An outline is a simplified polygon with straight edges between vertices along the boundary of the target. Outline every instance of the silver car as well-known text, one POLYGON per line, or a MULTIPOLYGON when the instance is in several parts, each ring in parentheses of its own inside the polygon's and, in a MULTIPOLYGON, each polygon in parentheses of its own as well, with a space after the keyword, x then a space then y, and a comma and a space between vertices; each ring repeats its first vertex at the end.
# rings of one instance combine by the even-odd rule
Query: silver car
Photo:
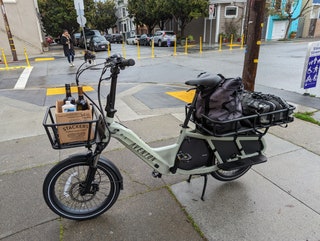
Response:
POLYGON ((172 31, 156 31, 153 38, 154 44, 156 46, 160 46, 158 47, 165 46, 174 46, 174 41, 176 41, 176 36, 174 32, 172 31))

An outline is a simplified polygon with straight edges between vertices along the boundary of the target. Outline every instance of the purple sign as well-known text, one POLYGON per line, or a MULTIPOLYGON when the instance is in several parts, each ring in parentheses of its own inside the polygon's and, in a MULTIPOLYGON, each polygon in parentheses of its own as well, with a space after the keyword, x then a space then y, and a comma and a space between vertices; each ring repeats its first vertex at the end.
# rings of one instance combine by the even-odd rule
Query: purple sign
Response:
POLYGON ((320 56, 312 56, 314 57, 309 57, 308 65, 307 67, 305 79, 304 85, 304 89, 306 89, 316 87, 318 77, 320 62, 320 56))

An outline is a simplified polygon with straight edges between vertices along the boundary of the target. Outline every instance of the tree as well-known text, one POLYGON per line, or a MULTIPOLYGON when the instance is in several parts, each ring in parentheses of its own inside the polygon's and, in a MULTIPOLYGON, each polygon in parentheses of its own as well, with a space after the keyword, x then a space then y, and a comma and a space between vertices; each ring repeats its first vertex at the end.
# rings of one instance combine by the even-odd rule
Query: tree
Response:
POLYGON ((309 12, 312 7, 313 6, 308 6, 310 1, 311 0, 307 0, 304 4, 300 11, 300 12, 297 13, 296 12, 297 7, 299 7, 299 1, 303 1, 301 0, 288 0, 285 2, 281 2, 281 0, 275 0, 274 2, 270 2, 268 7, 267 5, 269 15, 277 15, 280 19, 284 20, 288 20, 288 23, 284 37, 284 39, 288 39, 289 37, 289 30, 291 26, 292 22, 293 22, 303 16, 307 13, 309 12), (294 13, 296 14, 294 17, 294 13))
MULTIPOLYGON (((63 29, 67 29, 71 34, 79 30, 79 25, 77 22, 77 16, 76 11, 74 7, 74 1, 58 0, 38 0, 39 10, 41 16, 42 22, 44 28, 44 32, 49 35, 56 36, 60 35, 62 33, 63 29)), ((114 16, 114 13, 111 12, 114 11, 113 2, 111 5, 111 0, 104 3, 97 3, 96 5, 94 0, 84 0, 84 8, 85 16, 87 20, 86 26, 90 28, 94 28, 101 27, 101 22, 106 21, 114 16), (99 8, 100 7, 106 8, 100 11, 99 8)), ((105 24, 102 29, 105 29, 109 26, 109 22, 105 22, 105 24)), ((99 28, 97 29, 103 30, 99 28)))
POLYGON ((164 0, 129 0, 127 8, 128 10, 130 18, 134 17, 134 23, 141 26, 145 24, 148 28, 148 32, 152 32, 155 26, 158 25, 162 21, 164 21, 170 17, 170 13, 168 10, 164 10, 163 5, 164 0))
POLYGON ((196 18, 207 15, 208 13, 209 0, 167 0, 166 3, 167 7, 174 18, 178 23, 179 26, 181 30, 181 35, 183 38, 184 34, 184 30, 188 23, 189 23, 195 18, 196 18))
POLYGON ((73 1, 57 0, 39 0, 39 9, 42 20, 42 23, 44 28, 44 32, 49 35, 56 36, 62 33, 63 29, 67 29, 71 33, 75 31, 80 27, 76 20, 76 10, 75 12, 73 1))
POLYGON ((114 27, 116 23, 117 19, 116 15, 115 14, 116 10, 115 9, 115 5, 113 1, 100 2, 100 1, 96 3, 96 9, 95 28, 106 31, 107 33, 107 29, 114 27))

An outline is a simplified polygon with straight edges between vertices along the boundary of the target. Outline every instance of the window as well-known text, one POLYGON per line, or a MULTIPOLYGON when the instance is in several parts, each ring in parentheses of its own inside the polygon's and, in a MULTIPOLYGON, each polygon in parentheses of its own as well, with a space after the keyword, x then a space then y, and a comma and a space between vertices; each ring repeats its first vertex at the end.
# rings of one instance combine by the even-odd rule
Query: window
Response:
POLYGON ((126 17, 126 8, 122 8, 122 17, 126 17))
POLYGON ((238 13, 238 7, 236 6, 226 6, 225 9, 225 17, 228 18, 233 18, 237 17, 238 13))

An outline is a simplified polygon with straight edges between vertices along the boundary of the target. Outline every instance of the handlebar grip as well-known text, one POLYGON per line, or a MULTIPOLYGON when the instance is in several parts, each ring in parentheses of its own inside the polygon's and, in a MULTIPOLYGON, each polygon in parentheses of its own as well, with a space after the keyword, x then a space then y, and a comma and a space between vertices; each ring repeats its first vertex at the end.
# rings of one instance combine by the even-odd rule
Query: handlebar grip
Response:
POLYGON ((135 64, 135 60, 133 59, 123 59, 122 62, 121 66, 122 65, 124 67, 134 66, 135 64))

